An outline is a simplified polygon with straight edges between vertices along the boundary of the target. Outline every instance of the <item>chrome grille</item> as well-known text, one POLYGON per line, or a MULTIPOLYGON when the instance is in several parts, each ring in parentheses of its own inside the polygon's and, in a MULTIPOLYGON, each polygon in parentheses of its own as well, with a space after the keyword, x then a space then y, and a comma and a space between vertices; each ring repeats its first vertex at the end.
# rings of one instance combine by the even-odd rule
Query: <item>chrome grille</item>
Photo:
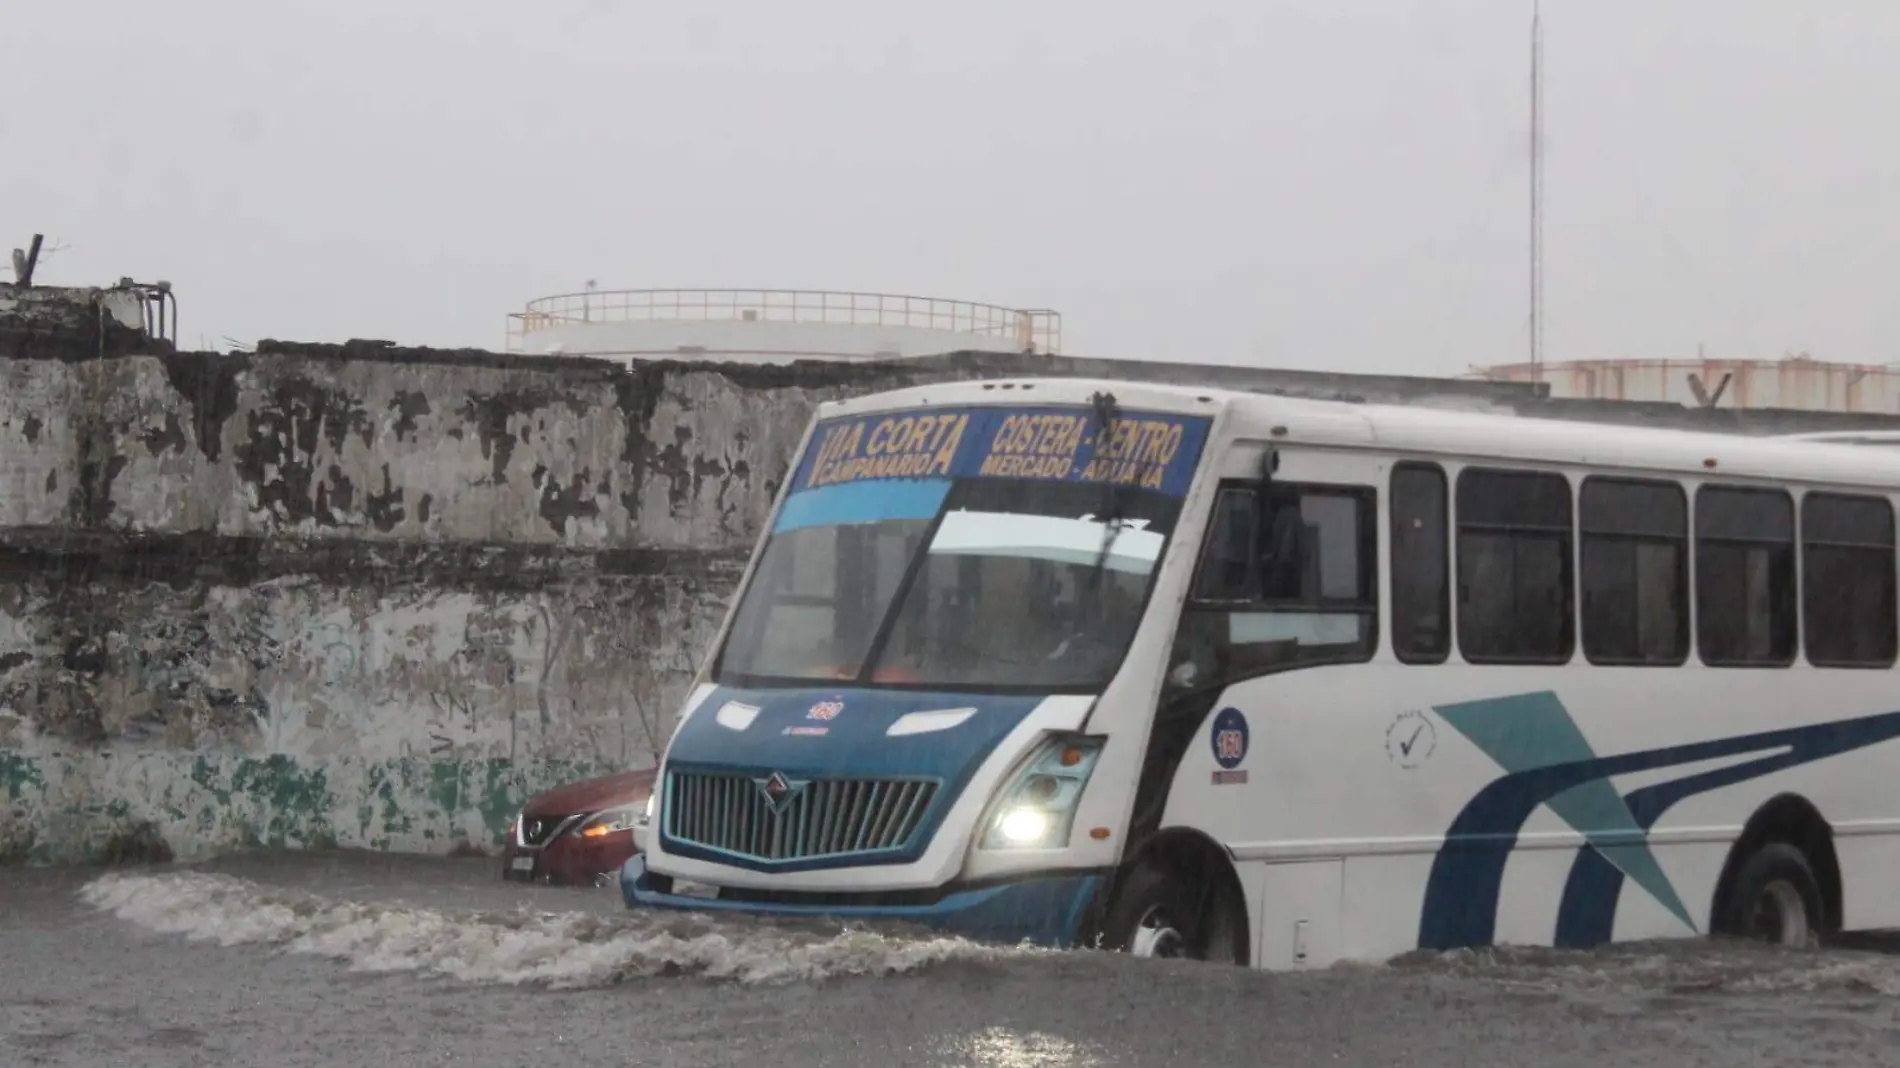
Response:
POLYGON ((663 814, 667 838, 761 861, 783 861, 896 850, 908 845, 921 826, 939 787, 937 781, 917 779, 800 779, 794 776, 778 776, 788 788, 776 804, 767 792, 775 773, 757 774, 687 772, 669 772, 669 792, 663 814))

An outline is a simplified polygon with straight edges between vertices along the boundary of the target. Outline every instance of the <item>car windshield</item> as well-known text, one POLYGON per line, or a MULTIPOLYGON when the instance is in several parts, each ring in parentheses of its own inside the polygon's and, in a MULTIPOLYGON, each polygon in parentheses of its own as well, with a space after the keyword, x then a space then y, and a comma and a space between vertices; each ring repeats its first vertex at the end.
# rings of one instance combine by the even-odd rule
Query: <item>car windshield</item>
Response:
MULTIPOLYGON (((1134 432, 1112 431, 1109 454, 1132 453, 1128 466, 1088 457, 1094 435, 1074 430, 1089 422, 1087 413, 1069 413, 1071 441, 1047 430, 1036 437, 997 414, 961 428, 968 440, 936 442, 943 477, 912 477, 922 462, 858 463, 870 476, 828 481, 825 453, 843 448, 821 435, 804 463, 741 601, 716 669, 720 681, 745 686, 850 680, 890 686, 1083 692, 1097 690, 1114 674, 1140 620, 1199 450, 1203 420, 1150 419, 1163 430, 1189 423, 1194 432, 1186 448, 1179 432, 1143 449, 1134 432), (1082 481, 1091 472, 1114 481, 1082 481)), ((914 452, 928 455, 930 442, 918 442, 914 452)))

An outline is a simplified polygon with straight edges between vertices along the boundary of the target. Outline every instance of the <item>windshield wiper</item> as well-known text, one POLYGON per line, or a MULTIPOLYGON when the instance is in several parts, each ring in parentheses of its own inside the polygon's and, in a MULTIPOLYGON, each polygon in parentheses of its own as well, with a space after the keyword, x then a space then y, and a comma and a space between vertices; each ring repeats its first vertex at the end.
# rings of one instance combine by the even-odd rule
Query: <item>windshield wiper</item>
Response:
MULTIPOLYGON (((1125 526, 1123 489, 1111 480, 1103 483, 1105 494, 1105 506, 1099 510, 1104 527, 1103 540, 1091 573, 1091 586, 1098 586, 1114 543, 1125 526)), ((1097 425, 1094 454, 1098 463, 1104 449, 1111 443, 1119 412, 1115 397, 1109 393, 1098 391, 1090 397, 1097 425)))

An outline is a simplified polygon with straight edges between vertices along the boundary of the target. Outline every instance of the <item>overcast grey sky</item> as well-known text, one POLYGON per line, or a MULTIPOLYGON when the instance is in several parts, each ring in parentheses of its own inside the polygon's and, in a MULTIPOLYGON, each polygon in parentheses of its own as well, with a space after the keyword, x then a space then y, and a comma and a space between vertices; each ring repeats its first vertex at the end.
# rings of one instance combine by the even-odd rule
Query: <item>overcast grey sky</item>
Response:
MULTIPOLYGON (((0 66, 11 100, 0 112, 0 248, 42 230, 63 246, 42 269, 49 284, 168 278, 178 287, 184 340, 379 337, 415 343, 501 347, 505 314, 532 297, 581 287, 758 286, 893 291, 1061 310, 1071 353, 1432 374, 1524 357, 1527 341, 1528 0, 971 0, 933 5, 840 0, 638 3, 631 0, 141 0, 2 0, 0 66)), ((1710 355, 1900 361, 1900 0, 1545 0, 1548 358, 1710 355)))

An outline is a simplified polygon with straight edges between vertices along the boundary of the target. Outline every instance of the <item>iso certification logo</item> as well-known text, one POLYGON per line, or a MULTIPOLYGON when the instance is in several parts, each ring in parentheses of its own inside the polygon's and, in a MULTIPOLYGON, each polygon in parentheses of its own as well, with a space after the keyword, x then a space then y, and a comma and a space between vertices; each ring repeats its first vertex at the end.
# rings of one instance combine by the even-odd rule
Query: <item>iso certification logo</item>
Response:
POLYGON ((1387 729, 1385 740, 1389 759, 1400 767, 1408 769, 1416 768, 1431 756, 1436 746, 1436 732, 1431 720, 1421 711, 1408 711, 1400 714, 1387 729))

